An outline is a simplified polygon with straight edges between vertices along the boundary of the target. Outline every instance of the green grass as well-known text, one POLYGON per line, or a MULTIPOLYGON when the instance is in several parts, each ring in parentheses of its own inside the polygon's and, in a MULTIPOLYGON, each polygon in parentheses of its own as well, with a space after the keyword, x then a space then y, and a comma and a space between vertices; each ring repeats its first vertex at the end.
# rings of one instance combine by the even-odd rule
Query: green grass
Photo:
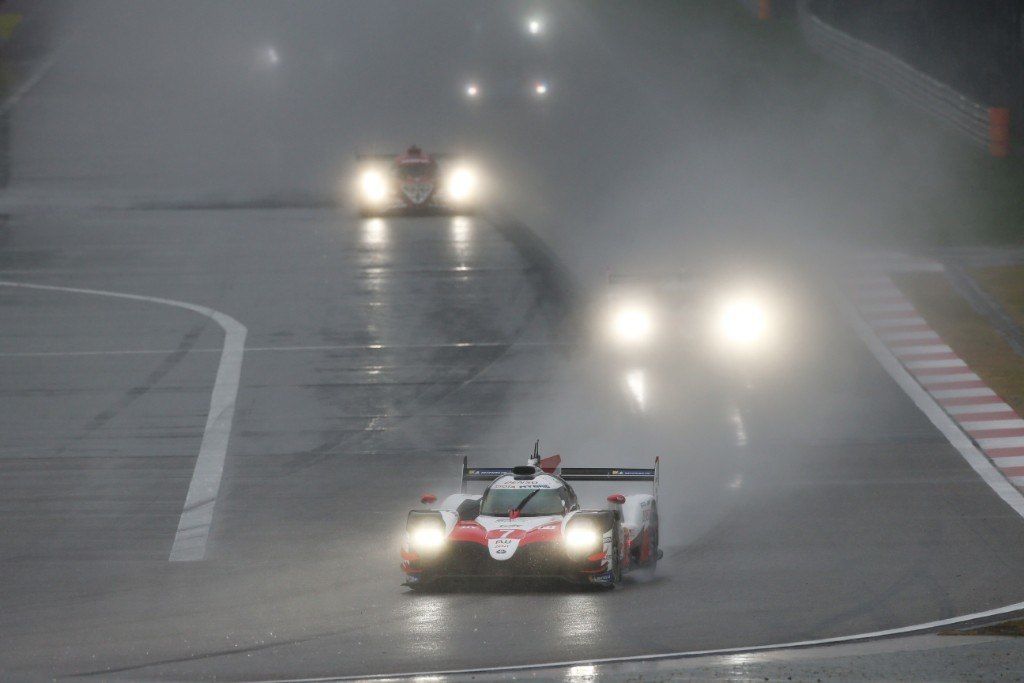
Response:
POLYGON ((1024 266, 1005 266, 978 269, 973 271, 972 275, 976 281, 999 301, 1007 312, 1011 314, 1022 327, 1024 327, 1024 266))

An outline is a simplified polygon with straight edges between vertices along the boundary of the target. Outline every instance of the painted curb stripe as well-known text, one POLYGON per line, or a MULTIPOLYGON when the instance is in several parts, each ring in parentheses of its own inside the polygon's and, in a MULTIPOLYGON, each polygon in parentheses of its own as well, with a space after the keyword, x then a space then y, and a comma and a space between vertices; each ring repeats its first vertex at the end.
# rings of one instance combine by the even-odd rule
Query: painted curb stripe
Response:
POLYGON ((940 340, 938 334, 930 330, 907 332, 894 332, 886 334, 880 336, 883 341, 890 342, 915 341, 936 340, 940 340))
POLYGON ((1010 457, 1024 455, 1024 447, 1012 447, 1008 448, 992 448, 987 451, 987 454, 991 457, 997 459, 1004 457, 1010 457))
POLYGON ((993 401, 992 397, 998 398, 992 390, 992 395, 972 396, 953 396, 949 398, 943 398, 940 402, 947 408, 956 407, 956 405, 1006 405, 1006 403, 999 401, 993 401))
POLYGON ((914 306, 889 277, 872 276, 868 278, 858 277, 848 283, 852 288, 852 299, 857 318, 867 323, 866 327, 876 331, 875 337, 905 372, 909 371, 920 387, 956 425, 965 439, 970 439, 987 457, 987 461, 1009 478, 1003 480, 1015 486, 1024 486, 1024 420, 987 385, 941 338, 917 312, 914 306), (869 280, 870 285, 860 284, 869 280))
POLYGON ((975 388, 978 386, 987 386, 977 374, 965 370, 957 371, 946 370, 936 371, 920 370, 912 374, 925 377, 920 383, 928 385, 943 384, 960 385, 952 388, 975 388))
POLYGON ((995 398, 995 392, 990 389, 979 380, 977 383, 973 382, 965 382, 962 384, 976 384, 976 386, 954 389, 940 389, 936 387, 945 385, 936 385, 932 387, 932 395, 941 402, 943 398, 995 398))
POLYGON ((946 412, 952 415, 959 415, 979 413, 1004 412, 1013 412, 1011 407, 1007 404, 1003 402, 987 402, 989 403, 972 404, 952 406, 948 408, 946 412))

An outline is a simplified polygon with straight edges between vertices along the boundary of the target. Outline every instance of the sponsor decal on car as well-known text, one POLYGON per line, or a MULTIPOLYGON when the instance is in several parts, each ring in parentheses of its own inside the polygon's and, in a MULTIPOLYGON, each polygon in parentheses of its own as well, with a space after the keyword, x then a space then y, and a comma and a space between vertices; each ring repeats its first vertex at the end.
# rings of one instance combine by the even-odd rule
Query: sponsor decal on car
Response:
POLYGON ((545 481, 536 480, 510 480, 493 484, 492 489, 549 489, 560 488, 545 481))
POLYGON ((402 191, 409 200, 416 204, 421 204, 427 199, 434 189, 433 183, 406 183, 402 185, 402 191))

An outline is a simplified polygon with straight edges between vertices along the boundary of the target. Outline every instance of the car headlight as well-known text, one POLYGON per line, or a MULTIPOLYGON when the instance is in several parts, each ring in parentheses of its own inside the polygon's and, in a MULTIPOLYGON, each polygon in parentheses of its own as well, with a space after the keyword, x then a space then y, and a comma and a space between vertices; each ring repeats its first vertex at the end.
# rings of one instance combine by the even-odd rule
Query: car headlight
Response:
POLYGON ((741 297, 726 301, 721 306, 718 312, 717 324, 719 336, 723 342, 735 348, 749 348, 756 347, 764 343, 769 333, 769 313, 764 304, 756 298, 748 297, 741 297))
POLYGON ((425 524, 416 527, 410 531, 410 544, 414 549, 424 551, 435 550, 443 545, 445 541, 445 536, 443 528, 434 524, 425 524))
POLYGON ((633 345, 645 343, 652 335, 654 328, 653 315, 648 308, 638 305, 626 305, 615 311, 611 319, 611 330, 615 340, 622 344, 633 345))
POLYGON ((369 201, 375 203, 382 201, 386 196, 388 188, 386 180, 384 176, 381 172, 374 170, 368 170, 363 172, 360 178, 360 189, 364 198, 369 201))
POLYGON ((471 198, 474 194, 477 188, 478 180, 476 173, 467 168, 457 168, 451 172, 447 178, 446 189, 449 197, 455 201, 465 201, 471 198))
POLYGON ((565 542, 566 546, 570 551, 579 552, 584 552, 597 549, 602 544, 603 538, 597 531, 588 526, 575 526, 568 529, 565 535, 565 542))

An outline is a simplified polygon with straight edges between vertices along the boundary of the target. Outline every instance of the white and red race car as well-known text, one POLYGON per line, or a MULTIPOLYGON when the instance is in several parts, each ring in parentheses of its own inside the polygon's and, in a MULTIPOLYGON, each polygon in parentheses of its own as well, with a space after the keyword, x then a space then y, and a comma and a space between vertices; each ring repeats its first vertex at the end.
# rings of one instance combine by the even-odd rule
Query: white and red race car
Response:
MULTIPOLYGON (((658 544, 658 519, 657 504, 658 460, 652 468, 561 468, 559 455, 540 460, 537 448, 526 466, 511 467, 469 468, 464 458, 461 492, 448 496, 437 509, 410 510, 401 554, 406 586, 416 590, 452 578, 503 577, 533 577, 561 579, 575 584, 614 587, 626 572, 638 569, 653 571, 662 554, 658 544), (582 509, 570 481, 609 482, 653 482, 651 494, 609 495, 607 509, 582 509), (466 493, 466 484, 473 481, 490 482, 481 496, 466 493)), ((427 505, 436 501, 436 497, 427 494, 421 501, 427 505)))
POLYGON ((401 155, 358 155, 359 169, 357 192, 357 204, 361 214, 367 216, 401 213, 462 213, 472 211, 478 206, 480 198, 480 176, 470 163, 450 154, 428 154, 413 144, 401 155))

